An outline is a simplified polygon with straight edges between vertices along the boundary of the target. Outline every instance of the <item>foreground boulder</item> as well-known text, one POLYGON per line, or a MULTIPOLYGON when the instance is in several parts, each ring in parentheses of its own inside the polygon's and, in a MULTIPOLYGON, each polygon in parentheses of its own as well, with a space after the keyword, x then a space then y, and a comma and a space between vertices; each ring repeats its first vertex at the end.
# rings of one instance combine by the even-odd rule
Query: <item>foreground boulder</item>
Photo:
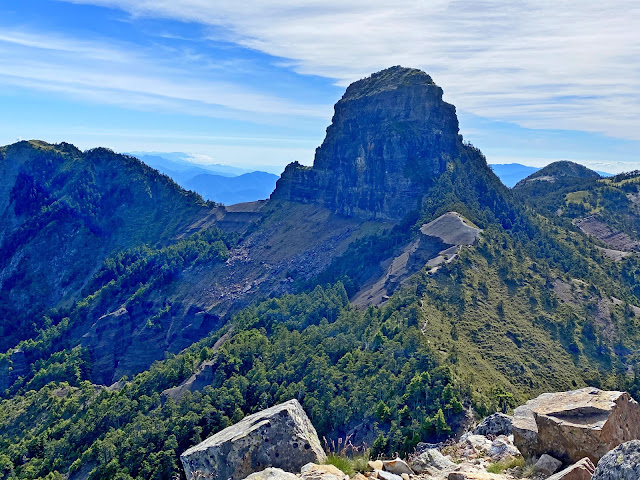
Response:
POLYGON ((597 465, 594 476, 591 478, 594 480, 636 480, 640 479, 640 441, 635 440, 623 444, 603 456, 597 465))
POLYGON ((512 435, 512 429, 513 417, 500 413, 496 413, 487 417, 473 430, 473 434, 478 435, 487 436, 485 437, 491 436, 496 437, 502 435, 512 435))
POLYGON ((547 478, 547 480, 590 480, 595 470, 595 467, 593 463, 590 459, 585 457, 585 458, 565 469, 547 478))
POLYGON ((587 456, 595 463, 606 453, 622 443, 640 438, 640 405, 625 392, 611 391, 604 391, 594 388, 584 388, 576 391, 543 394, 514 410, 513 431, 515 445, 525 457, 539 456, 546 453, 566 463, 575 463, 587 456))
POLYGON ((326 459, 315 429, 297 400, 292 400, 245 417, 242 421, 211 436, 199 444, 186 450, 180 457, 184 468, 187 480, 199 479, 241 480, 253 473, 261 471, 267 467, 275 467, 290 472, 298 472, 305 464, 313 462, 320 463, 326 459))
POLYGON ((419 474, 425 473, 431 475, 435 475, 435 473, 446 469, 454 468, 456 464, 446 457, 437 449, 427 449, 412 460, 411 466, 414 471, 419 474))
POLYGON ((303 466, 301 470, 301 474, 300 478, 303 480, 345 480, 348 476, 334 465, 321 465, 310 463, 303 466))
POLYGON ((245 480, 298 480, 298 478, 294 473, 286 472, 281 469, 270 467, 262 471, 254 473, 248 476, 245 480))

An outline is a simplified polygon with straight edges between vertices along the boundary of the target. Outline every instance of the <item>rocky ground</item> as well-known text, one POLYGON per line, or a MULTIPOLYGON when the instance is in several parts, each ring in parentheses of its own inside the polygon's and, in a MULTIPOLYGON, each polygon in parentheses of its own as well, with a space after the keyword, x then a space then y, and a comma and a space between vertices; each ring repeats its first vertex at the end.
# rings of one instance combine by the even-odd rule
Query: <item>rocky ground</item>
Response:
POLYGON ((640 476, 640 405, 625 392, 602 391, 593 387, 568 392, 546 393, 515 409, 514 416, 497 413, 488 417, 458 439, 441 444, 418 444, 416 452, 405 459, 377 459, 360 466, 352 478, 334 465, 335 455, 328 459, 321 447, 316 431, 298 402, 293 400, 251 415, 184 452, 181 456, 187 480, 225 478, 233 480, 512 480, 523 478, 538 480, 637 480, 640 476))

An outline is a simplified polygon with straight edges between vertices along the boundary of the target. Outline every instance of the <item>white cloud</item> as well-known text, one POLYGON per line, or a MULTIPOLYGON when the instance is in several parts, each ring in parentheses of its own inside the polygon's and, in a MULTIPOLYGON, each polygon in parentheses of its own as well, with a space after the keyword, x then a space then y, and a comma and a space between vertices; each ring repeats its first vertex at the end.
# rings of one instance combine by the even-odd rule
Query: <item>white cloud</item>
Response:
POLYGON ((0 29, 0 63, 4 66, 0 72, 0 85, 46 90, 83 98, 99 103, 146 109, 174 111, 198 115, 255 119, 263 116, 271 118, 275 115, 285 116, 326 117, 330 111, 326 105, 299 104, 289 100, 249 89, 220 79, 207 80, 204 75, 200 79, 192 73, 201 59, 177 52, 164 58, 153 57, 150 52, 137 49, 129 44, 109 45, 59 36, 0 29))
POLYGON ((444 88, 447 99, 462 109, 480 116, 514 122, 529 128, 584 130, 640 140, 640 33, 640 4, 635 0, 568 0, 560 2, 548 0, 442 0, 391 2, 379 0, 313 0, 297 3, 286 0, 256 0, 249 2, 215 0, 64 0, 120 8, 136 16, 158 16, 222 27, 233 42, 279 57, 296 72, 329 77, 342 86, 384 67, 398 64, 423 68, 444 88))

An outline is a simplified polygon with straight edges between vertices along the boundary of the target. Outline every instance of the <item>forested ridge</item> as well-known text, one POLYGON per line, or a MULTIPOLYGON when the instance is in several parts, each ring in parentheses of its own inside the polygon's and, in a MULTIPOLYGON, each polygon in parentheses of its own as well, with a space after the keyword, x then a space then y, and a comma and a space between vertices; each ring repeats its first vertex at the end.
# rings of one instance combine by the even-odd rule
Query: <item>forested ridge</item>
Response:
POLYGON ((588 386, 625 390, 640 397, 640 305, 638 248, 638 174, 606 178, 568 161, 550 165, 508 190, 492 172, 479 149, 461 139, 454 107, 442 101, 442 90, 422 71, 393 67, 351 85, 340 102, 314 167, 288 166, 270 201, 225 208, 205 201, 134 159, 102 148, 83 152, 70 145, 23 142, 2 148, 0 198, 0 333, 0 479, 172 479, 185 477, 178 458, 185 449, 253 412, 293 398, 299 400, 318 431, 328 441, 345 438, 374 455, 412 452, 418 443, 441 441, 456 435, 477 417, 509 409, 540 393, 588 386), (444 241, 460 232, 425 234, 421 228, 450 214, 479 235, 469 242, 444 241), (357 307, 354 297, 377 282, 384 283, 386 295, 357 307), (412 256, 425 242, 437 246, 433 257, 412 256), (387 173, 403 187, 390 193, 387 173), (403 264, 408 278, 396 275, 403 264))
MULTIPOLYGON (((470 174, 463 168, 442 179, 449 196, 434 195, 437 204, 426 204, 419 223, 457 205, 485 230, 479 243, 433 275, 419 274, 383 307, 351 308, 343 282, 310 287, 308 291, 264 301, 233 316, 233 335, 216 351, 212 346, 229 327, 224 327, 180 353, 153 365, 149 370, 110 389, 91 384, 91 358, 81 346, 65 345, 65 332, 90 311, 100 315, 122 304, 136 315, 148 316, 148 329, 161 329, 171 304, 159 311, 145 311, 147 295, 178 279, 182 270, 190 265, 224 259, 239 240, 214 229, 201 232, 163 248, 135 247, 108 258, 83 289, 82 298, 72 308, 51 313, 38 335, 19 346, 35 363, 6 393, 2 405, 0 448, 4 475, 19 478, 52 478, 84 469, 91 478, 169 478, 181 474, 177 456, 188 447, 256 410, 293 398, 300 400, 321 435, 334 438, 358 431, 361 441, 378 453, 410 452, 417 442, 441 440, 458 428, 468 411, 478 415, 508 409, 536 392, 589 385, 638 391, 638 384, 625 371, 636 362, 638 320, 626 302, 611 308, 607 331, 596 314, 599 302, 612 296, 636 305, 629 267, 634 257, 621 264, 604 260, 593 242, 580 233, 527 214, 525 208, 515 205, 502 213, 471 207, 455 194, 473 195, 461 187, 470 174), (161 392, 186 380, 203 361, 214 360, 215 380, 201 391, 189 392, 175 401, 161 392), (569 283, 575 294, 589 299, 579 302, 559 299, 552 289, 554 280, 569 283), (372 431, 358 430, 363 421, 372 431)), ((335 260, 324 279, 340 277, 349 284, 357 284, 358 270, 351 267, 371 253, 361 247, 383 239, 364 240, 335 260)), ((400 235, 411 235, 411 225, 400 229, 400 235)))

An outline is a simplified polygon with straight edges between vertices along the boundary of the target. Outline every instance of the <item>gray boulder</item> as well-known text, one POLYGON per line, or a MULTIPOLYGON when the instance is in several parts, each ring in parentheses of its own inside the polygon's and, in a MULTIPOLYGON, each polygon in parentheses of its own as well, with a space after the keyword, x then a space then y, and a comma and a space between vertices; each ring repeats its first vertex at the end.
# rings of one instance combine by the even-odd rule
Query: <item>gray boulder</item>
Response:
POLYGON ((298 472, 306 464, 311 462, 322 463, 326 458, 315 429, 297 400, 292 400, 246 417, 238 423, 211 436, 199 444, 186 450, 180 457, 188 480, 216 479, 221 480, 241 480, 253 473, 262 471, 267 467, 275 467, 291 472, 298 472))
POLYGON ((511 435, 512 431, 512 427, 513 417, 507 415, 502 413, 496 413, 487 417, 473 430, 473 434, 477 435, 490 436, 496 437, 502 435, 511 435))
POLYGON ((310 463, 302 467, 300 476, 301 480, 345 480, 348 476, 334 465, 321 465, 310 463))
POLYGON ((246 477, 245 480, 298 480, 298 478, 295 474, 287 472, 281 469, 270 467, 260 472, 256 472, 246 477))
POLYGON ((625 443, 614 449, 602 457, 598 463, 594 474, 591 480, 638 480, 640 477, 640 441, 634 440, 625 443))
POLYGON ((562 462, 547 454, 543 454, 536 463, 534 467, 536 472, 540 472, 546 475, 551 475, 555 473, 562 466, 562 462))
POLYGON ((425 473, 433 475, 437 471, 441 471, 449 468, 456 467, 456 464, 443 455, 438 449, 428 449, 416 456, 411 462, 411 466, 414 471, 419 474, 425 473))
POLYGON ((489 456, 495 461, 499 461, 507 458, 520 456, 520 452, 513 444, 507 436, 501 435, 493 441, 490 448, 488 452, 489 456))

